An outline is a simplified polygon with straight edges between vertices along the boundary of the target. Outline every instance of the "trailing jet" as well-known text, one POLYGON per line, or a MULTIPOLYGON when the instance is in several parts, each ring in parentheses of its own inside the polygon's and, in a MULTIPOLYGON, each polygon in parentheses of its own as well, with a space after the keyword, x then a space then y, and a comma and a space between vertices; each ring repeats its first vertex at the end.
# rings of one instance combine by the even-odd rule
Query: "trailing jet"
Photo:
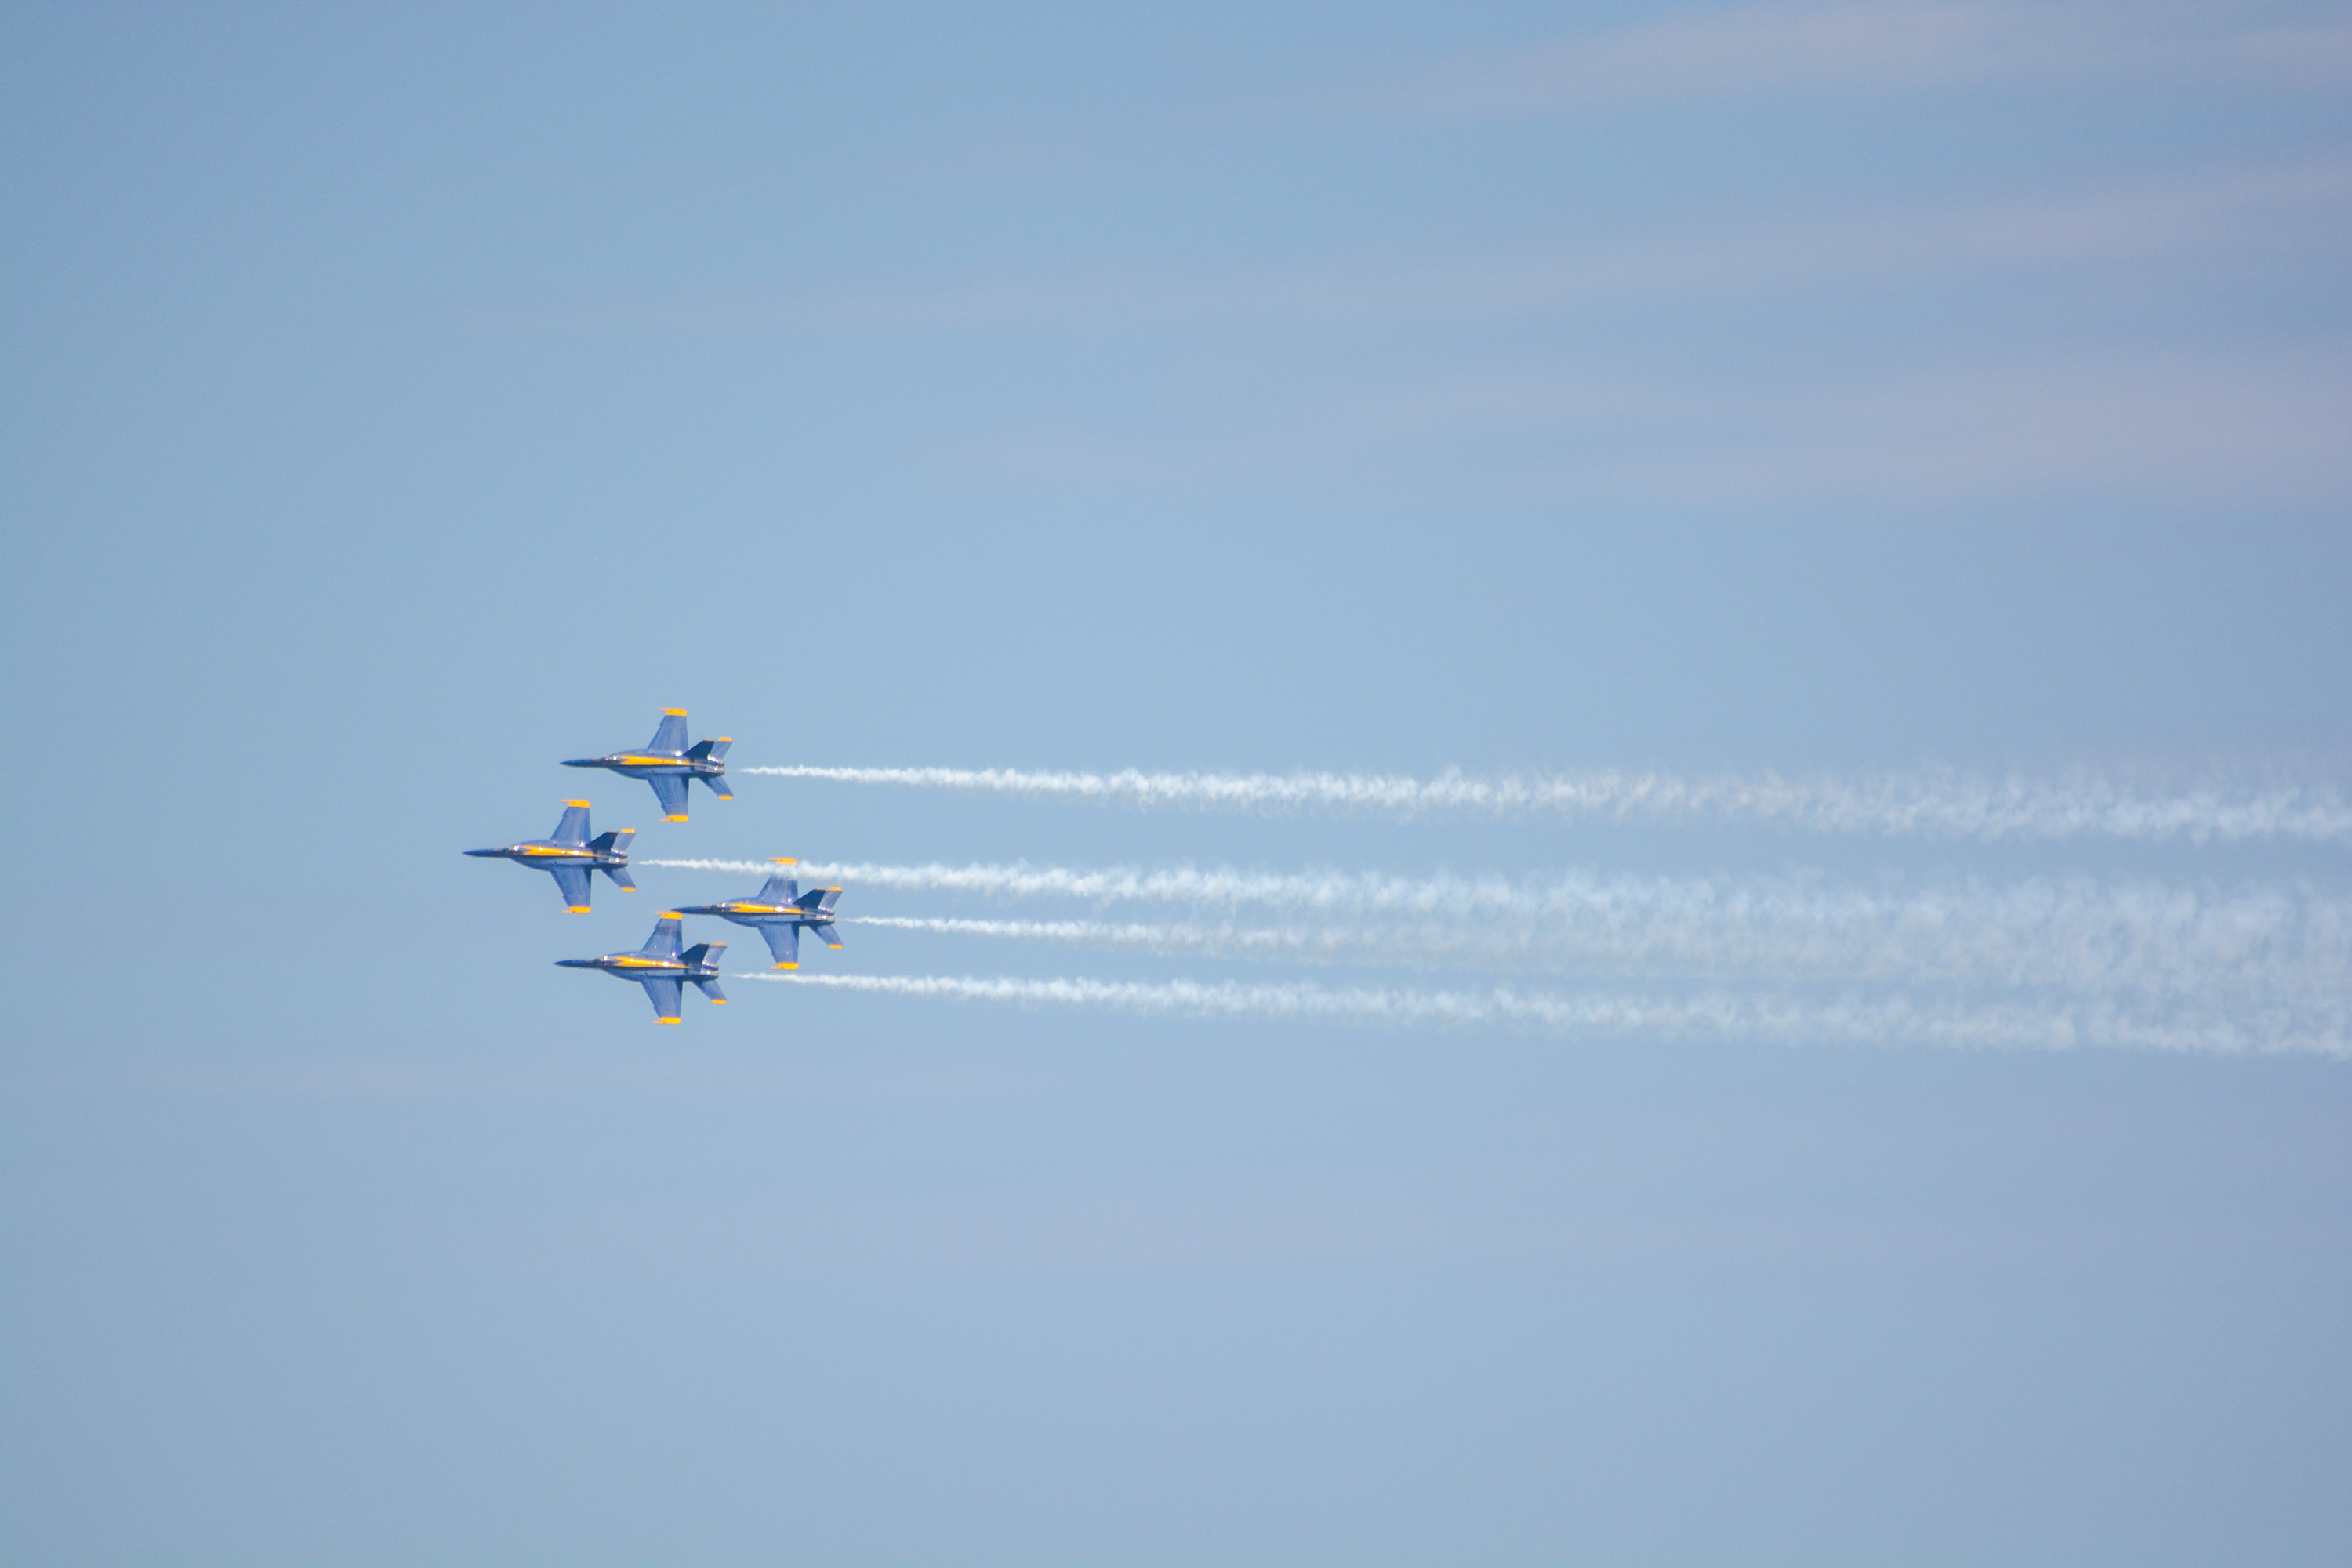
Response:
POLYGON ((715 1004, 726 1003, 718 983, 718 962, 726 943, 705 943, 680 952, 682 921, 677 911, 663 912, 644 947, 633 952, 611 953, 598 958, 557 961, 560 966, 598 970, 643 984, 661 1024, 679 1024, 684 984, 694 984, 715 1004))
POLYGON ((601 871, 623 890, 637 890, 626 868, 628 843, 635 829, 620 829, 590 838, 590 802, 567 801, 565 812, 548 839, 463 852, 476 858, 503 858, 551 873, 572 912, 590 912, 592 872, 601 871))
MULTIPOLYGON (((843 945, 834 923, 833 906, 842 891, 841 888, 814 889, 803 895, 793 876, 782 870, 771 874, 760 890, 749 899, 701 906, 682 907, 681 913, 714 916, 758 930, 766 940, 779 969, 797 969, 798 935, 803 927, 832 949, 839 950, 843 945)), ((797 862, 789 858, 776 858, 779 867, 793 867, 797 862)))
POLYGON ((629 777, 644 779, 650 784, 668 821, 688 821, 688 783, 698 778, 720 799, 732 799, 732 791, 724 780, 725 765, 722 760, 731 742, 730 736, 687 744, 686 710, 667 710, 656 731, 646 748, 590 758, 567 760, 563 766, 605 768, 629 777))

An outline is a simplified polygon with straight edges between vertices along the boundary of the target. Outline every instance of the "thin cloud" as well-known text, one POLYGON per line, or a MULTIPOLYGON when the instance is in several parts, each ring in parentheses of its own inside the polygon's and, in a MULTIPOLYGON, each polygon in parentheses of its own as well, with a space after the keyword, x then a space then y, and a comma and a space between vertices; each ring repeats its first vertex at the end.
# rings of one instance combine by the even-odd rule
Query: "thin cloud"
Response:
POLYGON ((1676 16, 1613 31, 1570 34, 1517 47, 1465 53, 1380 81, 1329 90, 1324 100, 1335 107, 1440 121, 1528 117, 1639 103, 1795 92, 1887 92, 1982 83, 2063 82, 2181 74, 2246 86, 2336 86, 2352 79, 2352 27, 2339 23, 2265 24, 2240 5, 2032 5, 1961 0, 1952 3, 1748 5, 1676 16))
POLYGON ((1272 326, 1301 330, 1492 322, 1558 313, 1601 300, 1746 297, 1839 285, 1889 287, 2005 268, 2085 268, 2192 254, 2233 252, 2271 258, 2345 249, 2352 158, 2334 155, 2293 163, 2183 171, 2013 197, 1884 206, 1795 217, 1720 216, 1601 244, 1529 246, 1465 256, 1332 255, 1284 263, 1212 268, 1150 264, 920 280, 881 286, 778 285, 703 296, 471 310, 440 316, 448 324, 505 331, 812 333, 856 336, 1040 331, 1098 336, 1186 326, 1272 326))
POLYGON ((1085 416, 971 437, 941 454, 943 466, 975 481, 1081 491, 1145 482, 1203 495, 1237 481, 1311 486, 1321 494, 1359 489, 1511 501, 1628 500, 1748 506, 1800 501, 1925 506, 2041 497, 2333 507, 2352 499, 2352 375, 2339 344, 2322 341, 2305 350, 2220 349, 2192 353, 2100 350, 1985 351, 1920 368, 1874 363, 1727 380, 1706 373, 1500 364, 1391 375, 1313 398, 1244 400, 1180 434, 1106 427, 1085 416))

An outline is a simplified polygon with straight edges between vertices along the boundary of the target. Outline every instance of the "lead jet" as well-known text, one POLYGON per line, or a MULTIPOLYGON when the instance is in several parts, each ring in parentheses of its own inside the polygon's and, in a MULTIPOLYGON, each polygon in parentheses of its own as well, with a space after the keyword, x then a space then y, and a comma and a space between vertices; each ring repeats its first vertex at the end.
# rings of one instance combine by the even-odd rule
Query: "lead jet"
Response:
POLYGON ((724 778, 725 765, 722 760, 732 741, 727 736, 687 745, 686 710, 666 710, 656 731, 645 748, 597 757, 567 760, 563 766, 602 768, 650 783, 667 821, 687 821, 688 784, 698 778, 722 800, 734 798, 724 778))
MULTIPOLYGON (((758 930, 765 939, 779 969, 797 969, 798 935, 803 928, 835 951, 843 946, 834 922, 833 908, 842 890, 839 887, 813 889, 803 895, 793 874, 782 870, 771 874, 760 890, 751 898, 709 905, 682 907, 681 913, 714 916, 758 930)), ((780 868, 796 865, 792 858, 775 858, 780 868)))
POLYGON ((704 943, 680 952, 682 921, 678 911, 662 912, 646 945, 633 952, 610 953, 598 958, 556 961, 560 966, 598 970, 642 984, 654 1006, 658 1024, 679 1024, 684 985, 693 984, 716 1005, 727 1002, 718 984, 718 962, 726 943, 704 943))
POLYGON ((623 890, 637 890, 626 868, 628 842, 635 829, 621 829, 590 838, 590 802, 567 801, 565 812, 549 838, 497 847, 467 850, 463 853, 475 858, 503 858, 551 873, 572 912, 590 912, 592 873, 601 871, 623 890))

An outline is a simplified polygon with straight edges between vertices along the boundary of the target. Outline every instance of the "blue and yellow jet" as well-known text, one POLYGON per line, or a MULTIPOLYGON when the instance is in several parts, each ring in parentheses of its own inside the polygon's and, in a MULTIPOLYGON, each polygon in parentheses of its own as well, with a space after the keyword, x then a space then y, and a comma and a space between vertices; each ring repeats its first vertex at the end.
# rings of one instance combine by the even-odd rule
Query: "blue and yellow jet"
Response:
MULTIPOLYGON (((751 898, 709 905, 682 907, 681 913, 714 916, 758 930, 765 939, 779 969, 797 969, 798 935, 803 927, 832 949, 839 950, 843 945, 834 923, 834 906, 841 892, 841 888, 814 889, 803 895, 793 876, 782 870, 771 874, 760 890, 751 898)), ((775 858, 781 868, 797 864, 791 858, 775 858)))
POLYGON ((687 745, 686 710, 663 710, 664 716, 651 741, 643 749, 564 762, 565 766, 602 768, 649 782, 668 821, 687 821, 688 784, 698 778, 722 800, 734 798, 725 780, 723 758, 732 741, 729 736, 687 745))
POLYGON ((503 858, 551 873, 572 912, 590 912, 592 873, 601 871, 623 890, 636 890, 627 869, 627 846, 635 829, 620 829, 590 838, 590 802, 567 801, 565 812, 549 838, 463 852, 476 858, 503 858))
POLYGON ((677 910, 661 913, 646 943, 636 952, 607 954, 598 958, 557 961, 560 966, 598 970, 642 984, 654 1006, 659 1024, 679 1024, 684 985, 693 984, 715 1004, 726 1003, 718 983, 718 960, 726 943, 702 943, 681 952, 681 916, 677 910))

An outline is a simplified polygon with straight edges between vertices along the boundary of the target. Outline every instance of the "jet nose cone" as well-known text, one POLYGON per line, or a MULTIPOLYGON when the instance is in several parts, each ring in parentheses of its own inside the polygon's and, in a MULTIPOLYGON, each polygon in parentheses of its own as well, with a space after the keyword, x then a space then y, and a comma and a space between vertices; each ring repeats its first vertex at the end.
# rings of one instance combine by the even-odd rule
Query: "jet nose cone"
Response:
POLYGON ((501 850, 494 848, 479 848, 467 850, 461 852, 468 857, 482 858, 493 858, 503 854, 501 850))
POLYGON ((593 767, 601 765, 601 759, 593 758, 565 760, 562 765, 572 767, 593 767))
POLYGON ((588 960, 562 960, 554 962, 557 966, 569 967, 596 967, 595 962, 588 960))

